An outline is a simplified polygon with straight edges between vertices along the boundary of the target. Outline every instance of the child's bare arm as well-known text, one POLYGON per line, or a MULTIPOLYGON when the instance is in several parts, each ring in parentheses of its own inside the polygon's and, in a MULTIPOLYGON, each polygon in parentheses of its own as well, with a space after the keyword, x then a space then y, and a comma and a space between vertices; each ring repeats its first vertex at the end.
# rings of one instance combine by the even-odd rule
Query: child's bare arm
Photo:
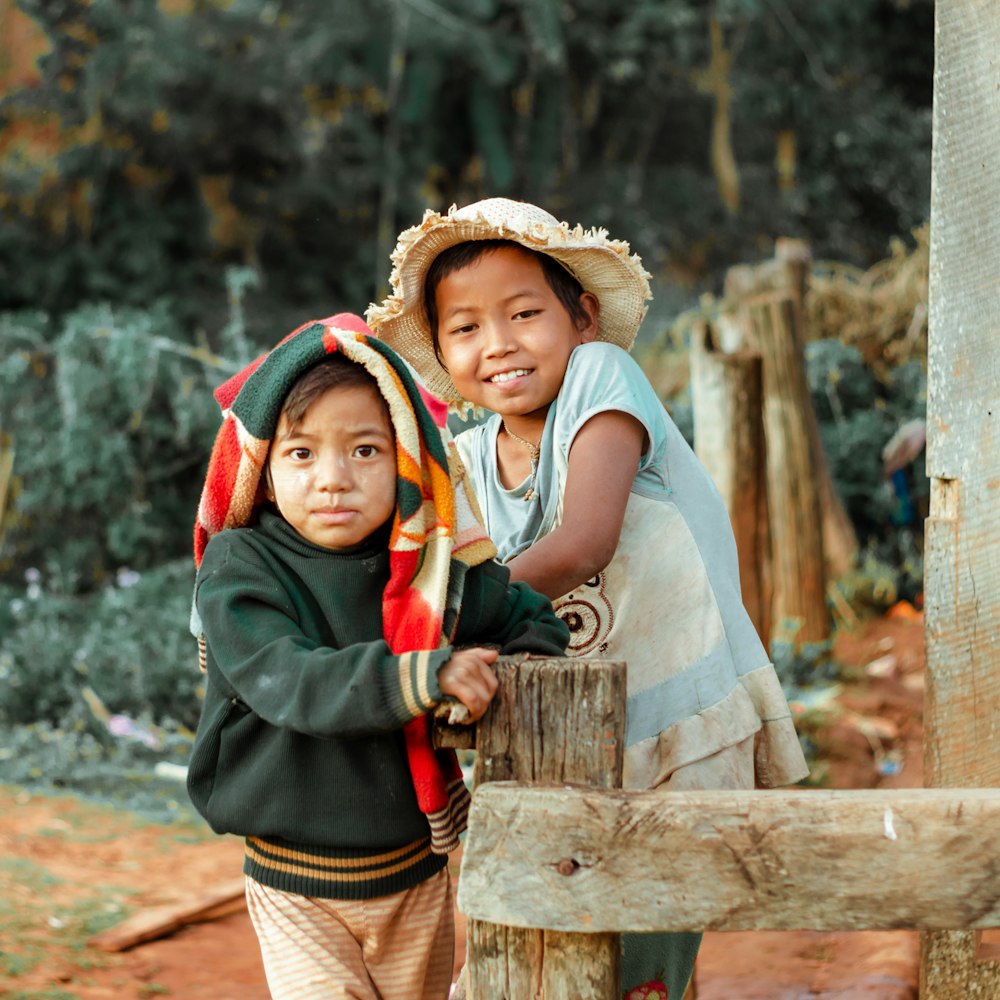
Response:
POLYGON ((445 665, 438 670, 437 679, 442 693, 457 699, 468 709, 469 715, 465 722, 472 723, 478 721, 485 713, 498 687, 498 681, 490 665, 495 662, 499 654, 498 650, 479 647, 456 650, 445 665))
POLYGON ((645 431, 640 422, 622 411, 606 411, 593 416, 577 434, 570 449, 562 524, 509 563, 511 579, 524 581, 554 601, 603 570, 611 560, 617 547, 630 491, 645 443, 645 431))

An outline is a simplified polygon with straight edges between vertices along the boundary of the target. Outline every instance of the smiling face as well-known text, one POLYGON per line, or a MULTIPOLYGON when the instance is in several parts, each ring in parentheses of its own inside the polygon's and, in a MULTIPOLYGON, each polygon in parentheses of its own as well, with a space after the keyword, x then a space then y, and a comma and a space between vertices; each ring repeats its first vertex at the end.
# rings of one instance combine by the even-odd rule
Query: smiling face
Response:
POLYGON ((489 251, 468 266, 445 275, 435 291, 438 341, 443 362, 462 398, 503 415, 505 423, 529 432, 543 421, 562 384, 572 350, 596 337, 598 304, 592 294, 584 292, 580 299, 585 319, 576 325, 548 282, 536 258, 514 245, 489 251))
POLYGON ((323 548, 337 550, 357 545, 385 523, 395 510, 397 469, 394 432, 381 396, 375 388, 362 385, 348 385, 328 389, 311 403, 298 423, 292 426, 283 412, 269 453, 266 495, 277 507, 283 517, 301 537, 323 548))

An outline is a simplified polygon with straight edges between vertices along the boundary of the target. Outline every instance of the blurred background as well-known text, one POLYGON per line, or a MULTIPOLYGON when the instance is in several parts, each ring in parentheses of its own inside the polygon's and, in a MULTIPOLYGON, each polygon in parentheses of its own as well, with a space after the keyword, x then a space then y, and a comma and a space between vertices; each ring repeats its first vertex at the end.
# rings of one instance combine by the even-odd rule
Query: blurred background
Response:
MULTIPOLYGON (((540 203, 560 219, 601 227, 630 242, 653 275, 654 301, 635 350, 681 429, 694 441, 690 355, 692 331, 717 321, 731 269, 773 259, 777 241, 793 239, 809 260, 799 333, 809 403, 835 494, 850 529, 849 557, 826 582, 830 631, 921 599, 927 270, 934 0, 208 0, 0 0, 0 732, 0 780, 40 782, 107 793, 154 762, 184 762, 198 714, 200 676, 187 626, 193 577, 190 530, 218 415, 212 388, 303 321, 345 310, 360 313, 385 294, 395 236, 424 212, 499 194, 540 203)), ((837 677, 828 641, 774 650, 791 696, 837 677)))

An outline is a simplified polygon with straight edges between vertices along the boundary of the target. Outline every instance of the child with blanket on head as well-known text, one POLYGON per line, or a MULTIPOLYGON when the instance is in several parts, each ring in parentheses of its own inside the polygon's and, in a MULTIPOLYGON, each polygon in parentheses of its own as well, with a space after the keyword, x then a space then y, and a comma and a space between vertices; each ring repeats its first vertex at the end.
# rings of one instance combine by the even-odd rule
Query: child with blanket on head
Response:
MULTIPOLYGON (((571 630, 569 654, 627 661, 627 728, 624 779, 626 788, 709 789, 766 787, 797 782, 808 772, 775 670, 741 602, 736 549, 728 513, 708 474, 669 417, 639 366, 628 354, 650 297, 648 275, 626 243, 609 240, 604 231, 571 228, 536 206, 495 197, 441 215, 428 209, 421 224, 402 233, 393 256, 392 295, 367 312, 372 329, 412 364, 432 392, 452 405, 484 407, 494 415, 456 438, 491 536, 512 576, 547 594, 571 630)), ((623 982, 645 997, 664 979, 672 1000, 680 1000, 688 986, 700 935, 625 935, 623 982)))
POLYGON ((215 393, 226 415, 211 456, 195 531, 196 581, 194 616, 207 671, 205 700, 189 768, 189 796, 216 832, 244 835, 247 899, 272 996, 292 1000, 342 998, 444 1000, 449 994, 454 956, 453 897, 446 860, 465 824, 469 798, 454 753, 431 748, 428 710, 447 698, 464 704, 470 722, 482 717, 498 685, 490 666, 499 653, 563 654, 569 634, 548 600, 523 583, 512 584, 477 516, 439 406, 437 422, 406 366, 354 316, 343 314, 303 326, 215 393))

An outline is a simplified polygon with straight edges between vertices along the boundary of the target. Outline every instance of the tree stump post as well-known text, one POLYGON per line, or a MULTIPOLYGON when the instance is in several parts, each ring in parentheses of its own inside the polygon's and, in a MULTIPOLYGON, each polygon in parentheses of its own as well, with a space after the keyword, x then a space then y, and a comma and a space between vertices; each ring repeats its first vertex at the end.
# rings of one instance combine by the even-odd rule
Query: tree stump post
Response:
POLYGON ((794 304, 789 296, 771 294, 746 303, 763 362, 763 407, 767 462, 767 489, 772 545, 773 595, 771 639, 798 644, 825 640, 831 628, 825 600, 826 578, 823 553, 821 511, 816 485, 815 460, 804 412, 812 412, 801 354, 794 333, 794 304))
MULTIPOLYGON (((602 788, 621 788, 625 725, 625 663, 574 659, 500 660, 497 664, 499 688, 489 712, 478 724, 476 740, 475 786, 504 779, 555 785, 576 784, 602 788)), ((620 995, 620 933, 581 934, 534 930, 469 920, 467 944, 467 994, 470 1000, 607 1000, 620 995)), ((461 881, 458 902, 462 906, 461 881)))
POLYGON ((705 323, 696 325, 691 334, 691 394, 693 403, 695 451, 717 487, 729 513, 737 546, 742 600, 758 633, 766 643, 771 631, 771 560, 766 487, 766 460, 762 414, 762 363, 758 353, 743 350, 727 353, 718 350, 713 330, 705 323))
MULTIPOLYGON (((806 322, 805 300, 812 257, 808 245, 800 240, 780 238, 776 241, 774 259, 755 265, 736 265, 727 272, 724 288, 726 298, 738 313, 742 302, 768 292, 781 293, 791 297, 793 317, 791 331, 801 360, 809 337, 806 322)), ((813 454, 814 484, 820 503, 824 557, 827 581, 835 580, 853 566, 859 547, 855 531, 834 486, 820 441, 818 425, 809 394, 806 390, 801 418, 808 433, 813 454)), ((743 317, 728 318, 729 342, 743 347, 754 346, 755 334, 748 316, 743 309, 743 317)), ((725 346, 728 351, 736 346, 725 346)))

